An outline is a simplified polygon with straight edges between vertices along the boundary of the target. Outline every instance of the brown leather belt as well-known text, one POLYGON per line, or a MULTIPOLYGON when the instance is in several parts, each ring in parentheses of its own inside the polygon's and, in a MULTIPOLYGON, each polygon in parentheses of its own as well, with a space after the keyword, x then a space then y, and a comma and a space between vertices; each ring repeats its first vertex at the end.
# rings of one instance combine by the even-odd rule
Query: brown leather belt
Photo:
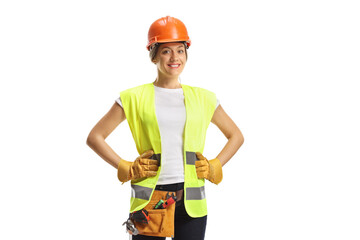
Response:
POLYGON ((155 189, 158 190, 162 191, 175 192, 176 198, 177 198, 177 202, 183 199, 183 195, 184 183, 174 183, 176 184, 161 185, 157 185, 155 189))
POLYGON ((176 192, 176 201, 178 202, 182 200, 183 198, 183 194, 184 190, 182 189, 177 191, 176 192))

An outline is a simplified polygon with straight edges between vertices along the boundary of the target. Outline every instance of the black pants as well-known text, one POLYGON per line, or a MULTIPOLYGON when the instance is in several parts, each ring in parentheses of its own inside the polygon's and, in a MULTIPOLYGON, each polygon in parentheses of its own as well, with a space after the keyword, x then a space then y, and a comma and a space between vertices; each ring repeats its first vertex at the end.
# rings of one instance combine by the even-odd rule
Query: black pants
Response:
MULTIPOLYGON (((207 216, 202 217, 198 218, 193 218, 188 215, 185 209, 184 201, 182 200, 176 203, 175 214, 175 236, 172 240, 204 240, 207 220, 207 216)), ((175 191, 179 190, 183 188, 183 184, 171 184, 169 185, 165 185, 157 186, 155 190, 171 191, 175 191)), ((132 236, 132 240, 165 240, 165 237, 156 237, 140 235, 132 236)))

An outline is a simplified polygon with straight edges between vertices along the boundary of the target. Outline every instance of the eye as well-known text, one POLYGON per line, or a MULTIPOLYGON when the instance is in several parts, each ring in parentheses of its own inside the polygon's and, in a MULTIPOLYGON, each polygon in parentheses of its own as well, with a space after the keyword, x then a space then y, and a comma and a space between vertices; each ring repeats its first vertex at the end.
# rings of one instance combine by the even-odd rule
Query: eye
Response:
POLYGON ((183 54, 184 53, 184 49, 183 51, 182 49, 178 51, 178 53, 183 54))
POLYGON ((162 51, 162 54, 167 54, 171 51, 169 50, 166 50, 162 51))

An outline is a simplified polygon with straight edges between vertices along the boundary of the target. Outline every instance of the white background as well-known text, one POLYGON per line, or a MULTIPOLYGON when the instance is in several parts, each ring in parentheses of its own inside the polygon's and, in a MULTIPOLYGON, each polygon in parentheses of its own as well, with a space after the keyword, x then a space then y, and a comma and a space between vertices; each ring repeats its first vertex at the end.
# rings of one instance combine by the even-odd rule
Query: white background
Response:
MULTIPOLYGON (((322 1, 318 0, 286 1, 260 1, 82 1, 78 0, 46 1, 4 1, 0 2, 0 93, 1 115, 0 217, 1 223, 0 238, 8 240, 19 239, 59 240, 68 239, 127 239, 122 223, 127 218, 130 192, 128 183, 121 185, 117 179, 116 170, 95 154, 85 143, 89 131, 109 109, 122 90, 153 81, 156 76, 156 68, 150 62, 145 48, 148 28, 155 19, 169 15, 181 19, 186 25, 192 41, 188 63, 181 78, 183 84, 203 87, 216 93, 223 107, 244 133, 245 144, 224 168, 224 181, 218 186, 207 183, 207 195, 209 212, 206 239, 276 240, 331 239, 360 240, 360 186, 359 117, 360 11, 355 1, 322 1)), ((132 161, 137 155, 127 123, 123 122, 106 140, 121 157, 132 161)), ((212 123, 209 128, 204 155, 210 158, 216 157, 227 140, 212 123)))

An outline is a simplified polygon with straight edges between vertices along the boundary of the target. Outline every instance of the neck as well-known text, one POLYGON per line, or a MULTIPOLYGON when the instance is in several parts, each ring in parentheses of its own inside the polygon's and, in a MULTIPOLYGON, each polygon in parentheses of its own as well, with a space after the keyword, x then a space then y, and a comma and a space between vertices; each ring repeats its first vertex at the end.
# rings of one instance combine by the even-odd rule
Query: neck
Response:
POLYGON ((158 87, 167 88, 172 89, 181 88, 181 85, 178 80, 179 76, 170 77, 160 76, 158 73, 158 75, 155 81, 154 80, 154 85, 158 87))

